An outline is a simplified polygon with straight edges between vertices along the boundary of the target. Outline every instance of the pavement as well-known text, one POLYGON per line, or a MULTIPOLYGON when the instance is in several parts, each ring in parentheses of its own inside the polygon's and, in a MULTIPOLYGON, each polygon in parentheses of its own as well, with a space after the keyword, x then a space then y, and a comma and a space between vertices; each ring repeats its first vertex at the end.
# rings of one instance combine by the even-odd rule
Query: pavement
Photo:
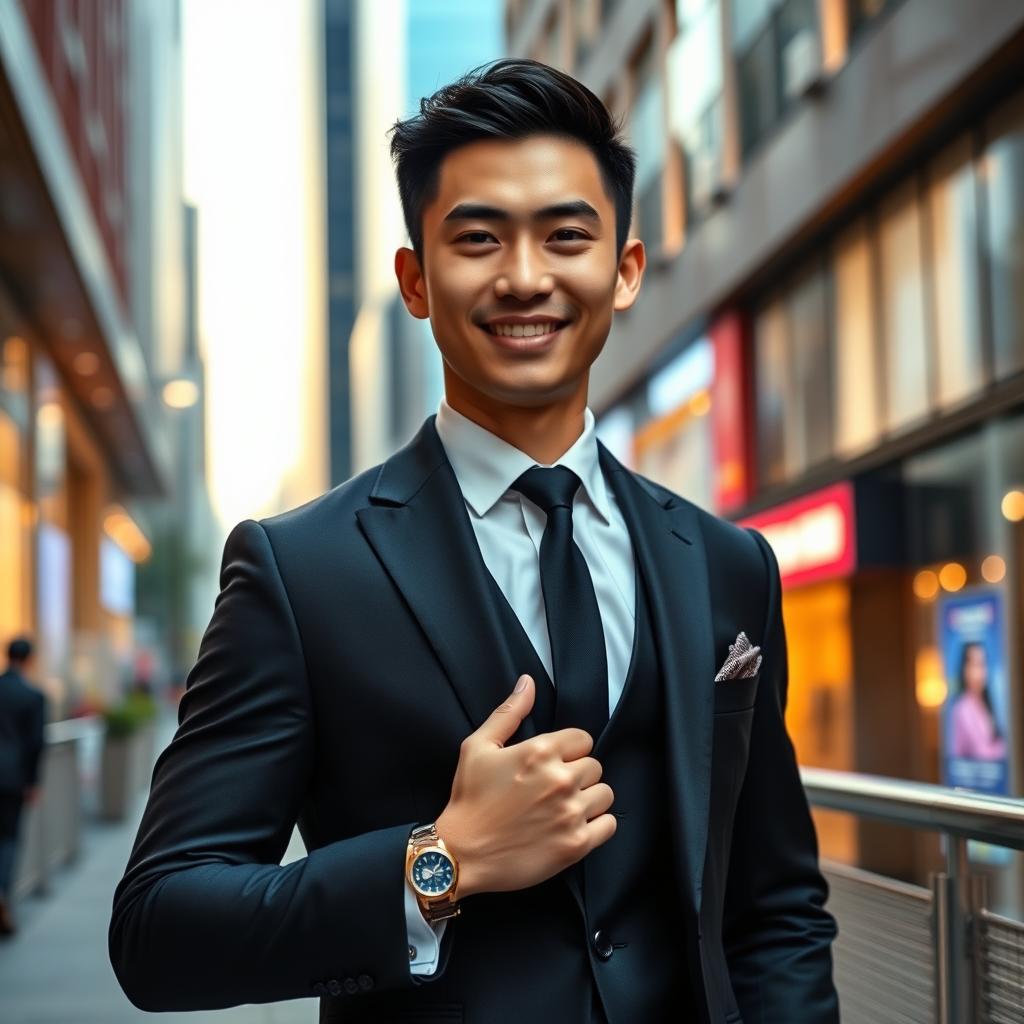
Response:
MULTIPOLYGON (((109 824, 91 820, 84 826, 80 856, 71 864, 53 874, 48 894, 21 899, 13 908, 20 928, 15 936, 0 940, 0 1020, 5 1024, 119 1024, 151 1020, 167 1024, 225 1024, 316 1024, 320 1001, 314 998, 271 1004, 250 1004, 225 1010, 151 1014, 135 1008, 121 990, 108 959, 107 936, 113 892, 124 870, 145 804, 143 795, 125 822, 109 824)), ((173 717, 162 721, 157 744, 158 753, 169 741, 175 725, 173 717)), ((284 862, 306 855, 296 831, 284 862)))

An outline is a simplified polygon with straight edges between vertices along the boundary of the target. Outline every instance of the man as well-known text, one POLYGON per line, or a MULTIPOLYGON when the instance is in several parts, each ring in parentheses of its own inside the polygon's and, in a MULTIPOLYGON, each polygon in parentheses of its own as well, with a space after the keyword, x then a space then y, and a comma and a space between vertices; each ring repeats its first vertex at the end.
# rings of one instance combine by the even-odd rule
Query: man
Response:
POLYGON ((18 637, 10 641, 7 649, 8 667, 0 677, 0 934, 10 935, 17 931, 11 909, 13 874, 16 857, 19 828, 23 805, 38 802, 39 767, 43 746, 46 703, 44 695, 29 684, 26 678, 33 660, 33 646, 28 638, 18 637))
POLYGON ((158 760, 148 806, 113 908, 109 951, 123 989, 144 1010, 189 1009, 321 995, 321 1021, 630 1022, 832 1023, 839 1020, 829 952, 835 932, 807 805, 783 719, 787 672, 777 561, 760 534, 730 525, 622 466, 596 438, 587 396, 589 369, 606 341, 614 314, 635 302, 646 261, 641 241, 628 238, 635 161, 598 98, 570 77, 532 60, 501 60, 442 89, 395 129, 392 147, 411 246, 396 253, 395 269, 407 309, 430 323, 444 362, 445 398, 408 444, 388 459, 303 506, 264 520, 240 522, 226 540, 219 596, 181 704, 179 732, 158 760), (310 854, 279 866, 296 820, 310 854))

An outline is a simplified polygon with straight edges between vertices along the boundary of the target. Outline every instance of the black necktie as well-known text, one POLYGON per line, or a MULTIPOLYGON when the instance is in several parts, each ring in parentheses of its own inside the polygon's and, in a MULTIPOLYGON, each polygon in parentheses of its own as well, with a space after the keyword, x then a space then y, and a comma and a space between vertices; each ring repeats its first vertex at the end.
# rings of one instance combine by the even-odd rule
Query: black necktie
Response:
POLYGON ((540 572, 552 657, 556 702, 555 721, 557 728, 578 727, 590 733, 595 743, 608 719, 608 682, 604 632, 592 579, 582 552, 573 539, 572 509, 574 496, 582 481, 572 470, 563 466, 546 467, 534 466, 521 475, 511 486, 546 511, 547 521, 540 548, 540 572))

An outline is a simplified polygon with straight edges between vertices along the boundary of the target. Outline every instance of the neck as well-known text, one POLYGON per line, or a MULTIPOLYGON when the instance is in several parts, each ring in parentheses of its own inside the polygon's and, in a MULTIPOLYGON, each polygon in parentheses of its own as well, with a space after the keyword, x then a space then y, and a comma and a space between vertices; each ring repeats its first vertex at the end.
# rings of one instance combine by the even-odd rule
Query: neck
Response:
POLYGON ((540 464, 551 465, 579 439, 584 429, 584 412, 586 407, 588 375, 584 376, 579 387, 572 395, 549 402, 530 405, 510 405, 495 401, 479 393, 469 390, 445 368, 445 399, 453 409, 525 453, 540 464))

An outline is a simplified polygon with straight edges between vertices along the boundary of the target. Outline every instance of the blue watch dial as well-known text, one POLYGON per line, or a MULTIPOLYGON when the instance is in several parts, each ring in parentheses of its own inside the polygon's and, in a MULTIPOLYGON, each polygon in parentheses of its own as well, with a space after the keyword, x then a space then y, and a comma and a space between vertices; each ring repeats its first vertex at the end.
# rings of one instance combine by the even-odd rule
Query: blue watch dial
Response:
POLYGON ((429 896, 442 895, 451 888, 453 881, 453 864, 450 858, 438 850, 429 850, 414 858, 411 874, 414 886, 422 893, 429 896))

